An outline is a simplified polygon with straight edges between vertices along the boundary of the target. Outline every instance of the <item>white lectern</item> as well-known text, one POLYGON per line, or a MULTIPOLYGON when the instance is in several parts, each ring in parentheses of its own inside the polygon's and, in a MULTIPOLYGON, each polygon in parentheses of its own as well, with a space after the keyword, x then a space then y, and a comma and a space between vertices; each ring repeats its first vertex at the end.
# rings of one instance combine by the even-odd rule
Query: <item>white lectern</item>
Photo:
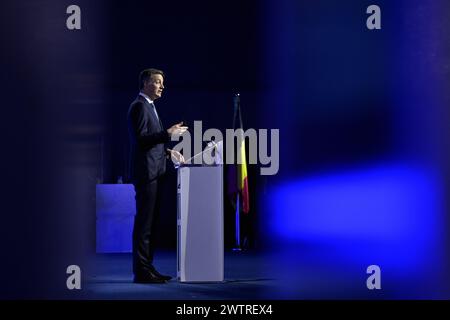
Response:
POLYGON ((180 282, 222 282, 224 278, 224 242, 223 203, 223 177, 222 146, 221 142, 215 145, 216 151, 215 158, 212 164, 183 164, 178 169, 178 181, 177 185, 178 199, 177 252, 177 277, 180 282))

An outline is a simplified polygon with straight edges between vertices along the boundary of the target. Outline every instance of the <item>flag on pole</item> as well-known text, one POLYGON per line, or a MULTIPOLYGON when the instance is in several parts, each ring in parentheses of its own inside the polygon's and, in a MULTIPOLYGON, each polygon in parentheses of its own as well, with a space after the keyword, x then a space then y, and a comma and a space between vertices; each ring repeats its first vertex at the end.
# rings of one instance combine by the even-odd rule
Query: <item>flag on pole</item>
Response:
MULTIPOLYGON (((237 155, 241 157, 241 164, 237 164, 238 189, 241 196, 242 202, 242 210, 244 213, 248 213, 250 208, 249 203, 248 177, 247 174, 246 154, 245 149, 245 139, 242 139, 240 150, 240 154, 237 155)), ((241 121, 241 127, 242 125, 242 119, 241 121)))
POLYGON ((228 172, 228 194, 233 197, 234 201, 236 201, 236 208, 242 208, 243 213, 248 213, 250 209, 247 168, 246 157, 246 146, 243 132, 244 130, 242 119, 240 104, 240 97, 237 93, 234 99, 234 107, 233 130, 242 129, 240 132, 240 139, 238 139, 239 144, 237 147, 237 162, 235 165, 231 165, 228 172))

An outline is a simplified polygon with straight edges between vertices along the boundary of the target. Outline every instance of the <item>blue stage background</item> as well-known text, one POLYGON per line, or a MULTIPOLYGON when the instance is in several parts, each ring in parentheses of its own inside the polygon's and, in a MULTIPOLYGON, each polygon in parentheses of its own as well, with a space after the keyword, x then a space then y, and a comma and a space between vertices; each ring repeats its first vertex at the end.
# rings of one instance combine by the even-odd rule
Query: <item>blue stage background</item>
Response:
MULTIPOLYGON (((75 298, 89 296, 89 292, 69 292, 65 286, 67 265, 76 264, 88 273, 96 247, 96 185, 116 183, 120 179, 127 184, 128 147, 125 116, 129 105, 137 93, 137 73, 147 67, 157 67, 167 72, 164 96, 156 105, 166 127, 182 120, 192 127, 195 120, 203 120, 203 127, 231 128, 234 93, 240 93, 245 128, 280 129, 280 170, 276 176, 260 176, 258 165, 249 166, 251 213, 242 220, 249 250, 265 257, 260 265, 268 273, 283 280, 279 286, 265 290, 265 298, 424 298, 449 299, 449 176, 450 36, 450 9, 447 1, 376 1, 382 10, 382 30, 368 31, 366 8, 373 3, 369 1, 202 1, 181 3, 144 1, 77 1, 82 10, 82 31, 68 31, 65 26, 67 1, 7 1, 0 20, 2 36, 2 110, 5 122, 2 128, 2 231, 0 237, 2 298, 75 298), (382 291, 366 290, 367 266, 377 264, 382 269, 382 291)), ((175 171, 169 167, 159 240, 161 248, 174 250, 176 242, 176 207, 175 171)), ((234 242, 233 213, 228 203, 226 207, 226 246, 230 249, 234 242)))

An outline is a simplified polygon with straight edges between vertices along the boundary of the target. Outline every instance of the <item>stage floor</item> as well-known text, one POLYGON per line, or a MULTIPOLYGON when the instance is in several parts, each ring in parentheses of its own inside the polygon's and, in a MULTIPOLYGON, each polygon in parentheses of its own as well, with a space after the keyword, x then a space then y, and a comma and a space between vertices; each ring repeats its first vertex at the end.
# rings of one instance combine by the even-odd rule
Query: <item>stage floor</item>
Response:
POLYGON ((132 259, 131 254, 98 254, 91 259, 89 275, 85 287, 85 293, 89 299, 150 299, 173 300, 188 300, 192 299, 199 300, 250 299, 269 299, 268 294, 277 281, 266 273, 267 260, 262 255, 248 252, 226 252, 225 257, 225 283, 181 283, 176 280, 176 251, 164 251, 155 253, 155 266, 160 273, 175 277, 165 284, 136 284, 132 282, 132 259))
POLYGON ((97 254, 90 259, 88 268, 84 273, 83 299, 187 300, 279 300, 366 299, 447 299, 449 295, 446 284, 438 274, 434 277, 430 276, 431 272, 426 269, 420 273, 407 273, 404 268, 396 269, 390 265, 384 266, 381 290, 369 290, 366 286, 367 274, 366 269, 369 262, 362 259, 356 260, 353 256, 343 257, 341 252, 334 252, 328 247, 315 246, 300 247, 296 250, 290 250, 284 255, 248 251, 240 252, 225 251, 225 281, 221 283, 181 283, 176 280, 176 251, 160 251, 155 254, 155 266, 161 273, 170 275, 175 278, 165 284, 133 284, 131 254, 97 254))

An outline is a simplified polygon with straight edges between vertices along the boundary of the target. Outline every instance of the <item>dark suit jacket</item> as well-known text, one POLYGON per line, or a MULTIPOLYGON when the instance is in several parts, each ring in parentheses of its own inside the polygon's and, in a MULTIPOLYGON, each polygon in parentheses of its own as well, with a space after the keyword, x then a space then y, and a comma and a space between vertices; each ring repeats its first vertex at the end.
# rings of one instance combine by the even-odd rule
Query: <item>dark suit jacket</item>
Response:
POLYGON ((170 140, 170 137, 166 130, 164 130, 162 123, 158 119, 152 107, 143 96, 139 95, 131 104, 128 113, 128 127, 131 145, 130 174, 133 183, 139 183, 151 181, 163 175, 166 169, 166 153, 164 144, 170 140))

